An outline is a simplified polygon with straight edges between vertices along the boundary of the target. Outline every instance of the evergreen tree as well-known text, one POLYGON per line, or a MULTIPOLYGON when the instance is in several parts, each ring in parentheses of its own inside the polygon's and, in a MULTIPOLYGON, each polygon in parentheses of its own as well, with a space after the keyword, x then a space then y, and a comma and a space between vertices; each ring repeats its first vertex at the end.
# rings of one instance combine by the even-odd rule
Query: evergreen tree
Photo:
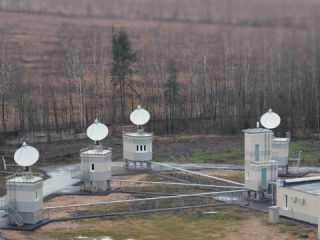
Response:
POLYGON ((113 56, 111 74, 111 79, 113 86, 112 100, 113 108, 113 119, 115 122, 116 114, 116 99, 119 95, 120 99, 121 111, 121 121, 125 121, 125 110, 126 90, 128 89, 134 92, 136 92, 133 87, 132 75, 135 71, 132 69, 132 65, 137 61, 136 53, 131 47, 131 43, 127 33, 125 30, 120 30, 117 34, 112 27, 112 54, 113 56))

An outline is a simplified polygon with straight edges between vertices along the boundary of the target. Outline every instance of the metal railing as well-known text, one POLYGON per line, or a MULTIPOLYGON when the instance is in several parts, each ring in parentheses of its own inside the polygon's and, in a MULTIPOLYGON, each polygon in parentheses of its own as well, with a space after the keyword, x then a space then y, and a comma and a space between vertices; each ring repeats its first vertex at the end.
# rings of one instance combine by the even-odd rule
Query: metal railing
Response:
POLYGON ((71 177, 77 179, 81 179, 82 175, 81 167, 79 166, 70 170, 71 174, 71 177))
POLYGON ((262 166, 273 165, 277 165, 278 163, 277 161, 273 160, 270 160, 266 161, 252 161, 249 163, 253 166, 262 166))
POLYGON ((289 161, 296 161, 301 160, 301 157, 302 151, 298 151, 300 152, 290 152, 289 157, 289 161))
POLYGON ((2 197, 0 200, 0 209, 3 210, 7 209, 8 200, 7 197, 2 197))
POLYGON ((43 174, 26 173, 27 172, 23 173, 17 173, 13 175, 10 175, 4 178, 6 178, 6 184, 8 185, 17 184, 15 183, 31 184, 31 183, 33 184, 38 181, 42 181, 43 179, 43 174), (36 178, 39 180, 35 181, 35 179, 36 178), (10 180, 14 180, 15 181, 10 181, 10 180))
POLYGON ((88 151, 99 150, 97 151, 92 152, 94 153, 90 153, 90 155, 100 155, 98 156, 105 154, 104 152, 103 154, 103 150, 112 152, 112 148, 104 148, 104 147, 100 145, 98 146, 91 146, 80 150, 80 155, 85 152, 88 151))
POLYGON ((118 183, 117 186, 121 189, 126 192, 150 193, 161 194, 169 194, 174 195, 181 194, 181 192, 186 191, 190 194, 192 193, 192 190, 202 188, 201 190, 205 189, 210 190, 225 190, 223 191, 230 190, 236 190, 245 189, 245 187, 235 186, 208 185, 203 184, 181 183, 163 182, 141 181, 127 180, 113 179, 109 180, 111 187, 113 183, 118 183), (154 189, 149 187, 155 185, 159 186, 159 188, 155 187, 154 189), (177 187, 179 187, 179 194, 177 191, 177 187), (129 186, 133 184, 135 186, 129 186))
POLYGON ((6 210, 10 216, 18 226, 20 226, 24 225, 24 223, 23 219, 13 206, 12 206, 9 201, 7 204, 7 208, 6 210))
POLYGON ((123 133, 123 137, 128 139, 129 140, 134 140, 136 141, 141 140, 152 139, 154 134, 152 133, 148 133, 142 132, 145 134, 137 135, 130 135, 130 133, 123 133), (143 135, 146 134, 148 135, 143 135))
POLYGON ((201 177, 211 181, 213 186, 215 181, 219 181, 226 184, 229 184, 243 187, 245 185, 244 184, 237 182, 225 179, 207 175, 192 171, 183 169, 182 168, 174 167, 164 164, 154 162, 150 162, 153 164, 151 165, 156 165, 160 166, 160 170, 161 172, 166 171, 172 171, 172 177, 175 178, 176 178, 176 174, 177 172, 181 172, 185 173, 184 179, 183 180, 187 181, 191 180, 190 176, 196 176, 197 181, 200 185, 201 181, 201 177), (189 173, 189 178, 188 176, 189 173))
POLYGON ((292 163, 292 167, 296 168, 296 172, 299 173, 299 170, 301 158, 302 151, 298 151, 300 152, 291 152, 289 156, 288 162, 290 163, 290 162, 292 163))
POLYGON ((140 199, 116 201, 97 203, 83 204, 53 207, 43 208, 44 214, 46 214, 48 219, 56 219, 60 220, 71 219, 95 217, 102 216, 137 213, 162 211, 182 209, 209 206, 224 205, 228 203, 216 203, 214 196, 222 194, 231 194, 244 192, 246 190, 238 190, 234 191, 212 192, 207 193, 182 195, 140 199), (68 211, 63 211, 69 215, 62 218, 59 213, 57 218, 51 215, 53 211, 61 210, 72 209, 68 211), (190 201, 191 198, 194 201, 190 201))
POLYGON ((13 220, 18 226, 22 226, 24 224, 23 219, 16 210, 13 206, 8 200, 7 197, 4 197, 0 199, 0 210, 5 210, 10 216, 13 220))

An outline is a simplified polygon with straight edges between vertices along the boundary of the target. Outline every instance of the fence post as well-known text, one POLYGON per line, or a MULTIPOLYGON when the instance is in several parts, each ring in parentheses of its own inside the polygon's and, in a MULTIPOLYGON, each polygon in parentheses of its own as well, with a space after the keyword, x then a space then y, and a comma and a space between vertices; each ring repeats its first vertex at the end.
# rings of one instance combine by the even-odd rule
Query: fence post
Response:
POLYGON ((77 207, 75 207, 75 212, 76 218, 78 216, 77 207))
POLYGON ((139 183, 139 193, 140 191, 140 181, 139 183))
POLYGON ((158 200, 156 200, 156 209, 158 209, 158 200))
POLYGON ((184 198, 182 196, 182 207, 184 207, 184 198))
POLYGON ((166 184, 164 184, 164 193, 166 193, 166 184))
POLYGON ((130 203, 130 212, 132 212, 132 203, 130 203))
POLYGON ((106 214, 106 205, 104 203, 104 214, 106 214))
POLYGON ((50 219, 49 214, 49 209, 47 209, 47 213, 48 219, 50 219))

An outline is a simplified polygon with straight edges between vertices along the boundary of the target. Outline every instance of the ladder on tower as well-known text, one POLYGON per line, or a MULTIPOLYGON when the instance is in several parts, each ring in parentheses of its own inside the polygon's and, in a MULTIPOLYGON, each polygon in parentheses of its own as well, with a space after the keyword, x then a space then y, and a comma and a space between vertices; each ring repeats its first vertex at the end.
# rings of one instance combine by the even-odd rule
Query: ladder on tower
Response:
POLYGON ((299 169, 301 158, 302 151, 299 151, 297 155, 297 153, 291 153, 291 155, 288 160, 288 162, 291 162, 292 164, 293 169, 296 169, 296 173, 299 173, 299 169))
POLYGON ((88 187, 90 187, 88 188, 92 191, 95 191, 96 189, 96 187, 92 185, 92 183, 91 179, 89 175, 85 174, 86 175, 82 175, 81 179, 82 183, 82 189, 85 190, 87 190, 84 188, 88 187))
POLYGON ((16 210, 6 198, 2 198, 0 202, 0 208, 1 210, 5 210, 8 214, 13 220, 17 225, 18 226, 23 226, 24 224, 23 218, 22 218, 16 210))
POLYGON ((7 205, 7 211, 10 216, 15 222, 17 225, 18 226, 23 226, 24 224, 23 219, 16 210, 9 202, 7 205))

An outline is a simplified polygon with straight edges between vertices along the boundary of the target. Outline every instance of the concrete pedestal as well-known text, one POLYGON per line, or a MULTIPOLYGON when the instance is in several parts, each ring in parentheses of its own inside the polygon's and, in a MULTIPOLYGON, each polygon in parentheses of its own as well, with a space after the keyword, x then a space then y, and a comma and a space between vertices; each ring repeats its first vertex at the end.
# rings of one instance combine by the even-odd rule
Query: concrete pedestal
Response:
POLYGON ((279 207, 277 206, 272 206, 268 208, 269 216, 269 222, 272 223, 279 223, 279 207))

